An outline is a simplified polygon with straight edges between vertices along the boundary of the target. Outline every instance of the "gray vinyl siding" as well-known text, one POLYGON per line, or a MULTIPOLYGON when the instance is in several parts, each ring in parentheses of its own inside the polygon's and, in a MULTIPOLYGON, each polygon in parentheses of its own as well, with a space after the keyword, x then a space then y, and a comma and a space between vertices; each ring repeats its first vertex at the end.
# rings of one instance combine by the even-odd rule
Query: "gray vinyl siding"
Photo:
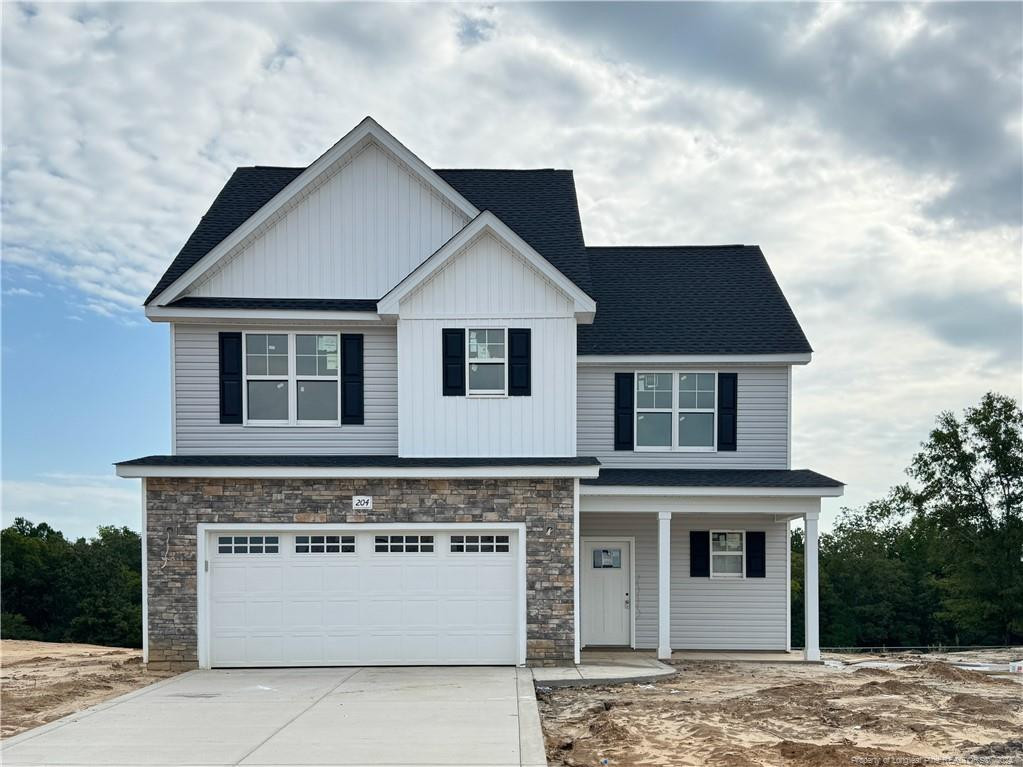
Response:
MULTIPOLYGON (((579 531, 583 537, 635 537, 635 550, 632 554, 635 572, 636 592, 633 596, 632 604, 635 611, 635 631, 637 648, 656 648, 658 627, 657 610, 657 513, 626 514, 604 513, 582 513, 579 531)), ((588 562, 580 561, 580 568, 587 566, 588 562)))
MULTIPOLYGON (((641 370, 634 366, 599 366, 579 365, 578 370, 577 401, 577 451, 579 455, 596 456, 606 468, 711 468, 788 469, 789 409, 789 368, 785 366, 768 367, 736 365, 698 369, 738 373, 737 450, 716 452, 640 452, 614 450, 614 373, 641 370)), ((669 369, 659 365, 642 368, 644 371, 669 369)), ((685 367, 670 368, 685 371, 685 367)))
MULTIPOLYGON (((675 514, 672 519, 671 562, 671 644, 673 649, 730 650, 785 650, 788 642, 787 572, 786 553, 787 522, 775 523, 771 515, 695 515, 675 514), (689 531, 714 529, 766 531, 766 577, 762 579, 718 579, 689 577, 689 531)), ((658 565, 657 560, 657 513, 582 513, 581 518, 581 536, 635 537, 634 561, 636 584, 634 597, 637 648, 654 650, 657 646, 658 565)))
POLYGON ((174 381, 176 450, 178 454, 278 454, 282 453, 303 454, 339 453, 356 454, 397 454, 398 432, 396 330, 392 327, 341 328, 343 332, 358 332, 364 334, 365 424, 334 427, 281 426, 250 426, 219 423, 219 386, 218 331, 238 328, 177 324, 174 333, 174 381))
POLYGON ((672 521, 671 579, 672 587, 671 644, 673 649, 714 650, 785 650, 787 642, 786 523, 775 523, 770 515, 737 516, 733 515, 675 515, 672 521), (694 530, 762 530, 766 532, 766 578, 693 578, 689 576, 689 531, 694 530))

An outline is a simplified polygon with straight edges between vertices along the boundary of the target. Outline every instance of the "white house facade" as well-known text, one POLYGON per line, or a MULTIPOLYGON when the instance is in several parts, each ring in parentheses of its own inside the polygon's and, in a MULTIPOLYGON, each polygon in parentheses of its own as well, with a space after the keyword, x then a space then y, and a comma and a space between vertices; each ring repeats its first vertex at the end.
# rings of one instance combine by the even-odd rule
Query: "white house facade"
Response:
POLYGON ((166 667, 476 664, 571 664, 585 647, 653 649, 664 659, 675 650, 791 650, 789 525, 795 519, 806 523, 805 657, 817 661, 817 533, 821 498, 842 494, 841 482, 790 465, 792 369, 810 362, 811 348, 758 247, 592 247, 585 244, 570 170, 433 170, 369 117, 306 168, 249 167, 236 170, 146 301, 146 316, 171 327, 172 443, 170 452, 117 463, 117 475, 143 480, 145 660, 166 667))

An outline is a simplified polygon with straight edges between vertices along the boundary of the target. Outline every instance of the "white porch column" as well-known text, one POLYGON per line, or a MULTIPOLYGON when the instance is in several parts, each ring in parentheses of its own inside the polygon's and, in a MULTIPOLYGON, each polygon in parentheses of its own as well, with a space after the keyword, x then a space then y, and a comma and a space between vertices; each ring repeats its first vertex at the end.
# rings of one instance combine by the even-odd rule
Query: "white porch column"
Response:
MULTIPOLYGON (((667 660, 671 658, 671 621, 670 608, 671 604, 670 577, 670 552, 671 524, 672 512, 658 512, 658 659, 667 660)), ((633 604, 635 604, 635 595, 633 595, 633 604)))
POLYGON ((819 510, 804 513, 805 546, 804 596, 805 622, 804 656, 807 661, 820 661, 818 594, 818 556, 819 510))

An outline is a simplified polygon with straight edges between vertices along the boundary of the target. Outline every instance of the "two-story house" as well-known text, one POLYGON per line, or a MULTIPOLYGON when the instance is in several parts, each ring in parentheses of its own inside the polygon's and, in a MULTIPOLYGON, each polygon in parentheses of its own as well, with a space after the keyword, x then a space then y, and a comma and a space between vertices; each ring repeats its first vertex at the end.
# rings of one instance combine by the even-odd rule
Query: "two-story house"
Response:
POLYGON ((790 648, 789 524, 800 517, 806 523, 806 658, 817 659, 817 531, 821 497, 841 495, 842 484, 812 471, 790 469, 792 368, 810 362, 811 348, 758 247, 586 247, 570 170, 433 170, 368 117, 307 168, 249 167, 235 171, 146 301, 147 317, 170 325, 172 452, 118 463, 118 475, 143 479, 145 658, 178 667, 406 664, 553 664, 578 662, 581 647, 635 647, 669 658, 673 649, 785 650, 790 648))

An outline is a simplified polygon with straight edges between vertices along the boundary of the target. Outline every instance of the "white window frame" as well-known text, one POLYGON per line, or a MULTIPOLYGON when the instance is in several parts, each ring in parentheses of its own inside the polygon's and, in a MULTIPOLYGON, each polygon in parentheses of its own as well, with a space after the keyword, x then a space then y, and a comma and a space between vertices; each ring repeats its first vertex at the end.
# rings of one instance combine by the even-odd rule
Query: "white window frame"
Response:
POLYGON ((508 328, 497 326, 474 326, 465 328, 465 389, 467 397, 484 398, 502 398, 508 396, 508 328), (502 330, 503 338, 504 357, 498 359, 474 360, 469 357, 469 332, 482 330, 502 330), (470 364, 496 364, 503 364, 504 377, 502 390, 473 390, 470 385, 470 364))
POLYGON ((717 405, 719 380, 717 371, 701 370, 653 370, 646 369, 634 371, 633 379, 634 415, 634 452, 717 452, 718 418, 717 405), (712 408, 680 408, 679 403, 679 375, 700 375, 714 376, 714 399, 712 408), (679 417, 680 413, 710 413, 713 417, 713 446, 679 446, 679 417), (666 408, 641 408, 638 404, 638 375, 659 375, 670 374, 672 378, 671 392, 672 400, 670 411, 666 408), (639 414, 644 413, 671 413, 671 446, 642 446, 638 444, 638 432, 639 414))
POLYGON ((341 427, 341 329, 300 329, 302 330, 256 329, 243 331, 242 346, 242 394, 243 426, 263 426, 341 427), (297 375, 297 335, 334 335, 337 339, 338 371, 335 376, 297 375), (251 335, 282 335, 288 337, 288 372, 286 376, 278 375, 249 375, 248 370, 247 338, 251 335), (288 420, 261 420, 248 418, 248 385, 249 381, 286 381, 288 386, 288 420), (298 408, 298 386, 300 381, 336 381, 337 411, 337 418, 333 420, 299 420, 297 416, 298 408))
POLYGON ((709 574, 711 578, 730 579, 743 579, 746 577, 745 572, 746 543, 745 530, 725 530, 719 529, 710 531, 708 542, 709 550, 709 574), (714 534, 739 534, 741 537, 741 551, 737 552, 715 552, 713 546, 714 534), (723 556, 738 557, 740 560, 740 571, 737 573, 716 573, 714 569, 714 556, 723 556))

